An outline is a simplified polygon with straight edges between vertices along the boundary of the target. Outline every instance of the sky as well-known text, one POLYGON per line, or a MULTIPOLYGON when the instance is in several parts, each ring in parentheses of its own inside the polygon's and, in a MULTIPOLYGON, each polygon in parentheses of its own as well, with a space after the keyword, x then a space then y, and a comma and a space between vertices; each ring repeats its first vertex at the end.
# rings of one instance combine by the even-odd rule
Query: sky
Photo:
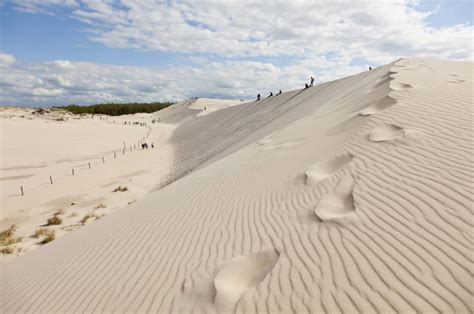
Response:
POLYGON ((194 96, 242 99, 253 99, 259 93, 265 95, 274 92, 301 88, 311 75, 320 83, 350 75, 406 57, 424 57, 474 61, 472 19, 473 5, 471 0, 352 0, 232 1, 84 0, 0 0, 0 105, 42 106, 115 102, 179 101, 194 96))

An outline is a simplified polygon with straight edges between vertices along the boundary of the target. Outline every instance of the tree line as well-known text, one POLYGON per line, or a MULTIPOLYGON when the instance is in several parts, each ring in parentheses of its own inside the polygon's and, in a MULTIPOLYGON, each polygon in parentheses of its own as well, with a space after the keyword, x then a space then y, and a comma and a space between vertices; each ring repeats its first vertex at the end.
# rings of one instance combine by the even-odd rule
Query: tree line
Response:
POLYGON ((151 103, 109 103, 97 104, 85 106, 80 106, 72 104, 67 106, 53 107, 66 110, 74 114, 102 114, 106 115, 115 116, 138 113, 150 113, 166 108, 174 103, 168 102, 153 102, 151 103))

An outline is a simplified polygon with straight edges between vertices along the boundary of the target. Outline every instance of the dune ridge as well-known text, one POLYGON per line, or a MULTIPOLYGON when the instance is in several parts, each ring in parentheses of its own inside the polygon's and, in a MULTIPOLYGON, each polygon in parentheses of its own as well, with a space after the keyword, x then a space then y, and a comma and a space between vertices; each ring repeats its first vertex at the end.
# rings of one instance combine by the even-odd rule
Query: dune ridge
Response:
MULTIPOLYGON (((453 62, 424 59, 401 59, 395 63, 305 90, 288 92, 276 97, 224 109, 194 118, 188 108, 183 110, 183 121, 172 135, 175 151, 175 165, 184 176, 141 200, 42 248, 1 265, 0 303, 4 312, 160 312, 221 313, 211 294, 223 295, 228 312, 242 313, 361 312, 367 313, 418 312, 472 312, 474 308, 472 294, 473 265, 472 180, 472 63, 453 62), (342 195, 344 207, 357 219, 313 219, 315 207, 328 195, 342 195), (393 140, 393 127, 375 133, 379 143, 369 140, 373 131, 392 124, 417 133, 393 140), (396 100, 388 107, 362 116, 359 112, 388 98, 396 100), (247 274, 237 289, 230 269, 247 274), (314 182, 305 183, 311 168, 317 169, 314 182), (453 72, 465 82, 451 84, 453 72), (350 163, 339 162, 340 156, 352 156, 350 163), (401 89, 404 83, 412 88, 401 89)), ((169 119, 182 119, 173 113, 169 119)))

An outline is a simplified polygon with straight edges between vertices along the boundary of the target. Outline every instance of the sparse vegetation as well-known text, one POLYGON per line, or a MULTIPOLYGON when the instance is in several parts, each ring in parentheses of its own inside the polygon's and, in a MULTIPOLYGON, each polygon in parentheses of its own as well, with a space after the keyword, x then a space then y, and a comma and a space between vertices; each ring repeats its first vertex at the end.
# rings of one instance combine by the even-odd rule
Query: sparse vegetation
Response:
POLYGON ((55 240, 56 236, 55 235, 55 231, 53 230, 46 230, 46 232, 42 235, 44 236, 42 240, 37 244, 39 244, 43 245, 52 241, 55 240))
POLYGON ((94 208, 95 209, 106 208, 106 205, 102 203, 97 204, 94 208))
POLYGON ((41 228, 37 229, 33 235, 34 238, 40 238, 42 236, 46 235, 48 233, 48 229, 44 228, 41 228))
POLYGON ((16 230, 16 225, 12 224, 10 228, 1 232, 0 233, 0 245, 5 245, 5 243, 11 239, 13 235, 16 230))
POLYGON ((58 215, 54 215, 54 216, 50 218, 47 220, 47 224, 46 224, 47 226, 54 225, 60 225, 62 222, 62 220, 59 216, 58 218, 58 215))
POLYGON ((116 187, 113 191, 114 192, 123 192, 128 191, 128 188, 125 186, 120 186, 116 187))
POLYGON ((65 214, 63 213, 65 212, 64 209, 60 208, 62 209, 58 209, 54 214, 54 216, 65 214))
POLYGON ((12 226, 8 229, 1 232, 0 233, 0 245, 4 245, 6 246, 14 244, 22 241, 23 238, 21 237, 14 238, 13 236, 16 230, 16 225, 10 225, 12 226))
POLYGON ((97 220, 98 219, 102 217, 103 216, 98 215, 94 213, 90 213, 86 215, 80 220, 80 223, 84 225, 86 223, 91 219, 97 220))
POLYGON ((55 108, 59 108, 67 110, 72 113, 77 114, 101 114, 115 116, 138 113, 150 113, 158 111, 173 104, 169 102, 154 102, 152 103, 126 103, 118 104, 114 103, 98 104, 86 106, 71 105, 60 107, 53 107, 55 108))
POLYGON ((5 254, 13 254, 15 250, 13 247, 8 246, 6 247, 5 247, 1 249, 0 248, 0 253, 5 254))

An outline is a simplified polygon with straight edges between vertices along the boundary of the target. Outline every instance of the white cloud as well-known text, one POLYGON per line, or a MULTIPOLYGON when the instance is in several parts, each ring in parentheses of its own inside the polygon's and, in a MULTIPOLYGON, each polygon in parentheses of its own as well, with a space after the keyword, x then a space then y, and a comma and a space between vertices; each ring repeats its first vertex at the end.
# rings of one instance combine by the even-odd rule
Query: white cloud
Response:
POLYGON ((187 3, 144 0, 140 1, 124 0, 113 2, 105 0, 83 0, 79 8, 74 11, 73 15, 94 25, 92 39, 107 46, 121 48, 128 47, 173 52, 199 52, 220 54, 226 56, 272 56, 289 55, 310 56, 343 51, 349 54, 370 59, 386 54, 390 60, 395 57, 418 55, 462 59, 472 58, 472 25, 460 25, 436 29, 428 26, 424 20, 433 12, 423 12, 418 10, 418 1, 393 0, 389 1, 344 0, 294 1, 231 1, 219 2, 195 1, 187 3), (457 47, 455 52, 451 47, 457 47))
POLYGON ((353 66, 353 60, 365 60, 372 65, 378 65, 392 61, 400 57, 417 56, 453 59, 473 59, 471 24, 435 28, 428 25, 426 19, 432 12, 420 11, 420 0, 369 1, 365 0, 269 1, 234 0, 213 2, 202 0, 183 2, 147 0, 11 0, 18 9, 29 12, 52 13, 58 8, 66 8, 71 16, 84 22, 91 40, 113 48, 133 48, 142 50, 178 53, 188 65, 161 67, 118 66, 60 60, 35 64, 25 64, 15 60, 13 56, 0 54, 0 103, 45 104, 102 102, 107 101, 134 101, 173 100, 193 96, 213 96, 252 97, 259 92, 264 94, 272 90, 300 87, 310 74, 315 73, 324 81, 361 71, 365 65, 353 66), (284 62, 269 62, 273 57, 282 58, 284 62))
MULTIPOLYGON (((262 62, 230 60, 219 62, 208 60, 204 63, 184 66, 156 67, 123 66, 115 65, 104 65, 86 62, 78 62, 61 60, 32 64, 16 62, 0 67, 0 104, 47 105, 53 105, 74 103, 79 104, 106 102, 141 102, 163 100, 177 100, 195 96, 230 97, 252 99, 258 93, 265 95, 271 91, 275 92, 279 89, 287 90, 302 87, 310 75, 317 73, 319 82, 343 76, 364 70, 364 67, 350 67, 350 59, 338 58, 331 59, 318 58, 309 60, 302 60, 289 66, 279 67, 269 63, 262 62)), ((13 56, 2 54, 11 60, 13 56)))
POLYGON ((0 67, 8 66, 13 63, 14 63, 16 59, 15 58, 13 55, 5 54, 0 52, 0 67))

